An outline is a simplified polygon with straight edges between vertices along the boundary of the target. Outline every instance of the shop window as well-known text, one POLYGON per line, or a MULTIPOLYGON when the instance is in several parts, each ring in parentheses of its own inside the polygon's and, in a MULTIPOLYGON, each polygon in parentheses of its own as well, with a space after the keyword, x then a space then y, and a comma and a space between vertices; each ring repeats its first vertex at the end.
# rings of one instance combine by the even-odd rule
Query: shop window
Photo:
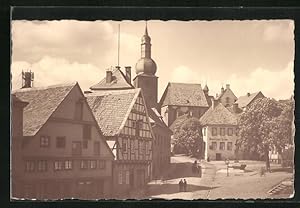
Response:
POLYGON ((54 161, 54 170, 56 171, 63 170, 63 164, 64 166, 63 161, 54 161))
POLYGON ((72 169, 72 161, 70 160, 66 160, 65 163, 65 170, 69 170, 72 169))
POLYGON ((25 171, 28 172, 33 172, 35 169, 35 162, 33 161, 26 161, 25 171))
POLYGON ((88 160, 81 160, 80 167, 82 169, 87 169, 89 165, 88 160))
POLYGON ((43 171, 47 171, 47 161, 45 160, 39 160, 37 163, 38 171, 43 172, 43 171))
POLYGON ((120 170, 118 174, 118 184, 122 184, 122 177, 123 179, 122 175, 122 171, 120 170))

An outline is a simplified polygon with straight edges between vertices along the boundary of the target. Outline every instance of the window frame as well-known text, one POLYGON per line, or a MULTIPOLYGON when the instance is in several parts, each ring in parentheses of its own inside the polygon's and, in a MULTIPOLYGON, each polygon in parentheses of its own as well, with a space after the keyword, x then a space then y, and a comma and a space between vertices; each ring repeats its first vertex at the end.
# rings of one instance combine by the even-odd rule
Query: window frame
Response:
POLYGON ((220 130, 220 136, 225 136, 226 135, 226 131, 225 127, 221 127, 220 130))
POLYGON ((43 148, 49 148, 50 146, 50 136, 42 135, 40 137, 40 147, 43 148), (45 142, 46 141, 48 142, 45 142))
POLYGON ((225 142, 220 142, 219 146, 219 150, 223 150, 222 151, 226 150, 225 147, 225 142))
POLYGON ((66 137, 64 136, 57 136, 56 139, 56 148, 62 149, 66 148, 66 137), (57 144, 59 144, 59 140, 61 140, 62 138, 63 143, 62 144, 64 145, 60 146, 57 144))
POLYGON ((227 149, 228 151, 232 151, 233 149, 233 142, 227 142, 227 149), (231 148, 229 148, 230 145, 228 144, 231 144, 231 148))
POLYGON ((217 136, 218 134, 218 128, 216 127, 212 127, 212 136, 217 136))
POLYGON ((212 150, 217 150, 217 142, 214 141, 210 144, 212 145, 212 150), (215 144, 215 145, 214 146, 214 144, 215 144))
POLYGON ((229 136, 233 136, 233 128, 228 128, 227 131, 227 135, 229 136), (231 132, 231 133, 230 134, 230 132, 231 132))

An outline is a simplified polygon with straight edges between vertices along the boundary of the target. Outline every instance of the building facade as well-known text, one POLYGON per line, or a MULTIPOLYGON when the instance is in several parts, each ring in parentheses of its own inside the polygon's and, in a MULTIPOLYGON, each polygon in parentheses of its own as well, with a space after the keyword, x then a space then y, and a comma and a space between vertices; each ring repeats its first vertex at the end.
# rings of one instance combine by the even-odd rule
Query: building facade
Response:
POLYGON ((141 92, 141 89, 132 89, 130 90, 115 90, 107 92, 99 91, 87 94, 87 100, 106 139, 115 156, 115 159, 113 165, 113 184, 114 196, 117 198, 128 197, 132 191, 142 188, 152 179, 152 148, 153 138, 154 138, 145 101, 141 92))
POLYGON ((168 83, 166 88, 159 103, 159 107, 165 123, 170 127, 177 118, 185 114, 187 114, 193 117, 200 118, 207 110, 209 106, 205 95, 200 84, 173 83, 168 83))
POLYGON ((237 119, 237 115, 228 110, 224 105, 216 101, 212 101, 212 105, 205 113, 200 119, 200 121, 203 127, 202 130, 204 145, 203 153, 203 158, 207 160, 215 160, 236 159, 237 155, 236 148, 236 142, 239 137, 238 132, 237 119))
POLYGON ((226 88, 225 90, 222 86, 220 95, 218 95, 216 96, 216 100, 221 103, 226 107, 229 107, 233 105, 237 100, 237 98, 233 92, 230 87, 230 84, 226 84, 226 88))
POLYGON ((88 105, 80 88, 77 82, 69 85, 60 85, 41 88, 31 88, 18 90, 13 92, 16 97, 28 103, 24 110, 24 126, 23 131, 24 135, 18 156, 22 159, 14 165, 18 168, 14 171, 21 177, 11 178, 14 184, 13 189, 14 197, 20 198, 53 199, 69 198, 94 199, 111 197, 112 169, 113 154, 104 139, 91 110, 88 105))

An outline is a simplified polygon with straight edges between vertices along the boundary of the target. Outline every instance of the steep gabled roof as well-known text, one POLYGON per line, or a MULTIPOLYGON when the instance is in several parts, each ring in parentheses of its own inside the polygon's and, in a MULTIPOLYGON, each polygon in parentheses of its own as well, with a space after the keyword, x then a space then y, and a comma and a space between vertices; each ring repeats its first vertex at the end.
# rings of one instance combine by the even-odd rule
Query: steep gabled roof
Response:
POLYGON ((204 93, 202 89, 201 84, 197 84, 177 83, 168 83, 167 87, 160 101, 160 106, 162 107, 168 105, 187 106, 208 107, 208 104, 204 93))
POLYGON ((153 126, 156 125, 157 125, 163 128, 170 133, 172 133, 172 132, 169 128, 165 123, 162 118, 162 117, 159 113, 155 108, 146 108, 148 109, 149 119, 150 117, 150 122, 153 126))
POLYGON ((243 108, 247 106, 260 94, 264 96, 261 92, 261 91, 247 95, 243 96, 240 96, 236 102, 237 103, 239 108, 243 108))
POLYGON ((204 125, 237 125, 237 116, 229 111, 227 108, 220 103, 218 103, 213 109, 212 105, 203 115, 200 119, 201 124, 204 125))
POLYGON ((132 85, 128 83, 124 74, 120 69, 116 68, 112 71, 112 80, 110 83, 106 83, 106 77, 105 77, 98 83, 90 87, 91 90, 113 90, 130 89, 134 88, 133 85, 132 85))
POLYGON ((70 83, 72 84, 56 85, 46 87, 36 88, 25 88, 13 91, 12 94, 16 95, 16 97, 29 104, 24 108, 23 117, 24 115, 23 130, 23 136, 34 136, 46 122, 48 119, 73 88, 78 83, 70 83))
POLYGON ((230 93, 231 92, 234 96, 236 100, 237 98, 233 92, 230 88, 228 90, 227 88, 222 92, 224 93, 221 93, 217 98, 216 96, 216 100, 220 100, 223 96, 225 94, 227 93, 225 92, 229 92, 230 93))
POLYGON ((129 90, 125 90, 101 91, 89 94, 86 95, 88 104, 92 110, 94 115, 101 130, 104 136, 114 136, 120 133, 126 121, 137 98, 141 91, 141 89, 133 89, 129 90))

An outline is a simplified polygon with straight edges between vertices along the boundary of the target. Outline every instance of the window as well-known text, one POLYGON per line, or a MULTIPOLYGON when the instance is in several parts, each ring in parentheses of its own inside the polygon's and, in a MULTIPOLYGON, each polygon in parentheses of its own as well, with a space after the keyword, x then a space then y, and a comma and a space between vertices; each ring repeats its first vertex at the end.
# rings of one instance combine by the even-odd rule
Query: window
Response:
POLYGON ((72 154, 75 155, 81 155, 82 151, 81 144, 81 142, 72 142, 72 154))
POLYGON ((231 151, 232 149, 232 142, 228 142, 227 145, 227 150, 231 151))
POLYGON ((121 184, 122 184, 122 171, 120 170, 118 174, 118 183, 121 184))
POLYGON ((88 160, 81 160, 80 167, 82 169, 87 169, 88 167, 88 160))
POLYGON ((44 172, 42 171, 47 171, 47 161, 45 160, 39 160, 37 164, 38 168, 38 171, 44 172))
POLYGON ((68 170, 72 169, 72 161, 70 160, 66 160, 65 163, 65 169, 68 170))
POLYGON ((91 125, 84 125, 83 128, 83 139, 85 139, 90 140, 91 138, 91 125))
POLYGON ((77 103, 76 101, 75 108, 75 119, 78 120, 82 120, 83 116, 83 103, 80 99, 77 103))
POLYGON ((94 144, 94 154, 96 155, 100 155, 100 142, 99 141, 95 141, 94 144))
POLYGON ((125 153, 127 152, 127 140, 123 138, 122 143, 122 152, 125 153))
POLYGON ((54 161, 54 169, 55 171, 62 170, 63 170, 63 164, 64 166, 63 161, 54 161))
POLYGON ((206 136, 206 128, 203 128, 203 136, 206 136))
POLYGON ((90 168, 92 169, 96 169, 97 161, 95 160, 91 160, 90 163, 90 168))
POLYGON ((106 165, 106 162, 103 160, 99 160, 98 163, 98 168, 101 169, 105 169, 106 165))
POLYGON ((225 142, 220 142, 220 148, 219 146, 220 150, 225 150, 225 142))
POLYGON ((50 137, 48 136, 41 136, 40 139, 40 147, 49 147, 50 145, 50 137))
POLYGON ((129 170, 126 170, 125 173, 125 183, 128 184, 129 184, 129 170))
POLYGON ((215 136, 217 135, 217 128, 213 127, 212 130, 212 135, 215 136))
POLYGON ((217 148, 217 142, 212 142, 212 150, 216 150, 217 148))
POLYGON ((232 136, 233 134, 233 129, 232 128, 228 128, 227 132, 228 136, 232 136))
POLYGON ((56 148, 65 148, 66 142, 66 141, 65 137, 57 137, 56 140, 56 148))
POLYGON ((220 134, 221 136, 225 136, 225 128, 220 128, 220 134))
POLYGON ((88 141, 83 141, 83 149, 87 149, 88 147, 88 141))
POLYGON ((33 172, 35 169, 35 162, 33 161, 26 161, 25 171, 28 172, 33 172))

